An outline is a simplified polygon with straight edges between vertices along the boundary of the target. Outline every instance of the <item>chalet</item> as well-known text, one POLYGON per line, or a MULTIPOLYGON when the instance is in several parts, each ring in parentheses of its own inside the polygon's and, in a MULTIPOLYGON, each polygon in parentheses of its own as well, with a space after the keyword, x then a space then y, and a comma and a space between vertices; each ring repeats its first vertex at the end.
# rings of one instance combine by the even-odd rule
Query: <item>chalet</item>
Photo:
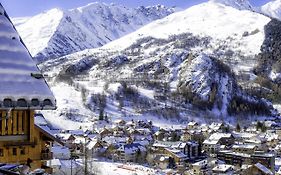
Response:
POLYGON ((160 131, 155 132, 153 136, 155 140, 157 140, 161 141, 165 138, 166 134, 166 131, 162 129, 158 130, 160 131))
POLYGON ((187 125, 188 129, 192 130, 190 129, 196 129, 199 125, 197 122, 193 121, 189 122, 187 125))
POLYGON ((229 133, 228 134, 224 133, 213 133, 208 139, 203 142, 203 150, 210 154, 214 154, 218 152, 220 149, 222 145, 227 146, 232 146, 230 145, 234 144, 235 139, 233 135, 229 133))
POLYGON ((212 174, 211 173, 209 169, 208 160, 206 159, 201 161, 200 161, 192 164, 191 167, 190 173, 196 175, 212 174))
POLYGON ((103 142, 104 140, 105 145, 114 145, 118 144, 116 145, 124 144, 126 143, 127 137, 120 137, 108 136, 102 139, 103 142))
POLYGON ((119 161, 126 162, 139 162, 144 160, 146 155, 146 148, 141 145, 137 143, 129 143, 131 144, 126 144, 121 146, 116 150, 116 154, 119 161))
POLYGON ((75 149, 75 143, 74 145, 75 137, 75 136, 70 133, 60 133, 56 135, 58 136, 57 137, 64 143, 64 145, 71 149, 75 149))
POLYGON ((153 145, 152 145, 158 153, 164 153, 165 151, 165 149, 172 149, 177 150, 183 153, 186 157, 186 158, 191 159, 198 157, 199 153, 199 145, 198 143, 189 141, 190 142, 169 142, 159 141, 155 141, 153 145))
POLYGON ((213 122, 213 124, 212 122, 210 126, 209 124, 209 129, 216 132, 220 130, 223 130, 221 129, 225 126, 224 125, 223 123, 219 123, 213 122))
POLYGON ((46 164, 46 159, 51 159, 52 155, 49 148, 52 144, 54 137, 47 132, 44 131, 44 128, 39 127, 34 124, 34 118, 35 110, 52 110, 56 108, 56 102, 53 95, 27 49, 18 34, 2 5, 0 3, 0 18, 1 22, 0 29, 0 63, 1 61, 0 68, 0 115, 1 119, 0 124, 0 162, 7 163, 16 163, 25 164, 28 158, 33 161, 31 165, 31 169, 39 168, 46 164))
POLYGON ((106 128, 103 128, 99 133, 100 137, 103 138, 106 136, 110 136, 114 133, 113 132, 106 128))
POLYGON ((129 128, 126 130, 128 136, 129 135, 141 135, 141 133, 137 130, 133 128, 129 128))
POLYGON ((187 155, 183 154, 184 153, 179 150, 166 148, 164 150, 164 154, 169 156, 169 158, 170 156, 172 161, 173 159, 174 164, 179 168, 184 168, 185 166, 185 162, 188 158, 187 155))
POLYGON ((181 140, 184 141, 195 141, 199 143, 203 143, 203 141, 204 141, 206 137, 202 131, 198 130, 186 130, 182 133, 181 138, 181 140))
POLYGON ((220 145, 218 140, 212 140, 208 139, 204 141, 203 144, 203 149, 206 153, 210 154, 214 154, 218 152, 220 149, 220 145))
POLYGON ((101 154, 104 149, 103 149, 104 147, 101 141, 99 140, 90 140, 86 145, 87 150, 89 155, 96 156, 101 154))

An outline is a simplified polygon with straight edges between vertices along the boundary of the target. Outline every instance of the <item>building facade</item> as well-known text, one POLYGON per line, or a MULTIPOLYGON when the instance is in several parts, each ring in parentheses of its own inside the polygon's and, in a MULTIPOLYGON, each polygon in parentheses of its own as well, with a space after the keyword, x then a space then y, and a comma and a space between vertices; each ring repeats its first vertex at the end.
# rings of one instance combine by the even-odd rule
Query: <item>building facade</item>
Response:
POLYGON ((45 160, 52 158, 52 154, 50 151, 50 146, 54 139, 53 137, 39 127, 35 125, 34 118, 35 110, 48 110, 56 108, 56 102, 54 97, 43 77, 21 39, 1 3, 0 6, 0 60, 0 140, 0 163, 7 163, 26 164, 28 158, 32 160, 31 167, 32 169, 44 167, 45 165, 45 160))

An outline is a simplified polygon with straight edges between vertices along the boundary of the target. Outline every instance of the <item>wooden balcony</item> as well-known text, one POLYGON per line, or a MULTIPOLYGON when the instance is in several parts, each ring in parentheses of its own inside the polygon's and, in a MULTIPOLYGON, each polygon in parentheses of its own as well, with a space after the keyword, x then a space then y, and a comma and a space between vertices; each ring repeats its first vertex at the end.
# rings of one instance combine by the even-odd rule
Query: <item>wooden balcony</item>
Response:
POLYGON ((48 152, 46 153, 42 152, 41 155, 41 160, 49 160, 53 159, 53 153, 52 152, 48 152))
POLYGON ((28 135, 22 135, 24 134, 20 135, 0 135, 0 141, 24 141, 28 140, 28 135))

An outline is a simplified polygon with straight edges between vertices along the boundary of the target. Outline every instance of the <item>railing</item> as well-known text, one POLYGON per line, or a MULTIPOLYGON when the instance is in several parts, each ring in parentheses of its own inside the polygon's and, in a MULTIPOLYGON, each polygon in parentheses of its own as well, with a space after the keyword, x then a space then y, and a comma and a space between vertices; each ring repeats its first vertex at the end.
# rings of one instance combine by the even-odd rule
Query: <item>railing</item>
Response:
POLYGON ((49 153, 41 153, 41 160, 48 160, 53 159, 53 153, 51 152, 47 152, 49 153))

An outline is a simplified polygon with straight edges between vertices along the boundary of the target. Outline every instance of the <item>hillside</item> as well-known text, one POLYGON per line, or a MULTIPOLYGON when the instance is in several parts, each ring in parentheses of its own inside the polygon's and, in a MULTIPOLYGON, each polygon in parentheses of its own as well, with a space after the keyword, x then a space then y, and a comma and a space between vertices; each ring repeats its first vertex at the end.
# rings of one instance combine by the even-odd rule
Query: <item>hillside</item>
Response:
MULTIPOLYGON (((255 71, 259 61, 258 55, 263 53, 263 45, 267 38, 265 27, 272 22, 270 18, 249 10, 245 10, 216 2, 210 1, 170 15, 160 20, 155 21, 132 33, 108 44, 100 48, 86 50, 45 62, 39 66, 49 77, 49 81, 62 102, 62 106, 69 104, 68 98, 58 93, 69 87, 75 87, 69 93, 76 93, 81 102, 79 106, 84 108, 69 105, 68 110, 69 117, 82 116, 86 121, 90 118, 94 120, 96 116, 107 116, 115 118, 124 117, 140 117, 150 119, 161 118, 178 122, 190 119, 195 120, 222 120, 226 121, 247 120, 253 117, 268 117, 276 115, 271 103, 251 91, 253 85, 261 86, 255 81, 258 77, 255 71), (93 114, 82 115, 84 110, 91 111, 93 114)), ((62 110, 59 105, 58 114, 62 110)))

